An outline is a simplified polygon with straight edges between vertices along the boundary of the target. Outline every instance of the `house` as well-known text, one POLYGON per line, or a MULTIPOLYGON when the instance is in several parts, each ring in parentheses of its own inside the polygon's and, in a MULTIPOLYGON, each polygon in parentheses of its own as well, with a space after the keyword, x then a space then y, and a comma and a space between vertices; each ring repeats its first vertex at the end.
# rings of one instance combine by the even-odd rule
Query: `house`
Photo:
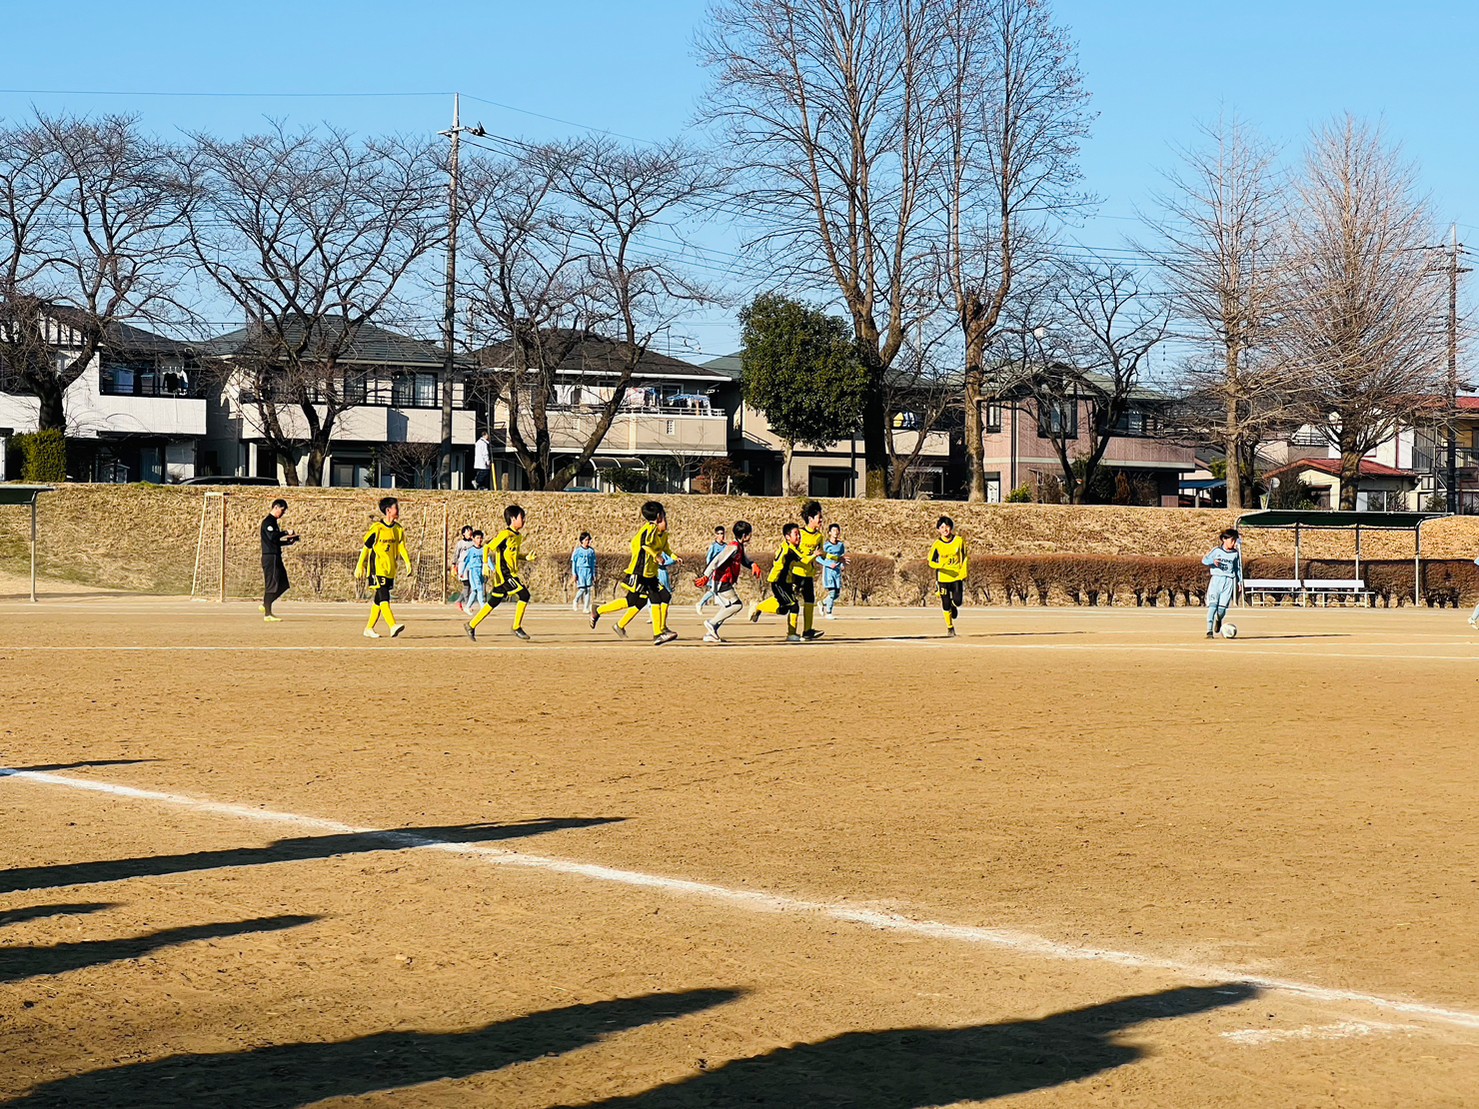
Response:
MULTIPOLYGON (((1415 509, 1419 477, 1418 473, 1363 458, 1358 465, 1357 511, 1410 511, 1415 509)), ((1265 472, 1262 479, 1271 496, 1276 500, 1282 483, 1301 482, 1311 490, 1316 501, 1312 507, 1324 509, 1338 508, 1340 503, 1340 460, 1336 458, 1305 458, 1265 472)))
MULTIPOLYGON (((445 361, 441 346, 374 325, 360 325, 327 379, 308 382, 309 393, 321 399, 314 406, 319 419, 334 411, 324 484, 348 487, 435 486, 439 460, 445 361)), ((216 338, 205 346, 221 367, 201 451, 201 474, 280 477, 281 465, 267 422, 275 418, 287 439, 302 441, 310 434, 303 408, 289 397, 274 397, 272 366, 263 371, 253 354, 261 332, 249 326, 216 338)), ((469 469, 475 433, 475 411, 467 405, 465 386, 459 380, 453 383, 453 485, 460 488, 469 469)), ((342 326, 341 317, 325 321, 326 328, 342 326)))
MULTIPOLYGON (((1452 424, 1455 446, 1456 511, 1463 514, 1479 514, 1479 396, 1457 396, 1452 424)), ((1417 495, 1419 506, 1426 507, 1433 496, 1445 496, 1448 490, 1447 452, 1449 430, 1446 423, 1437 425, 1410 429, 1411 466, 1419 475, 1417 495)))
MULTIPOLYGON (((197 474, 199 444, 207 429, 207 405, 197 353, 191 346, 128 324, 106 323, 98 350, 64 394, 69 478, 80 481, 119 482, 160 482, 184 480, 197 474)), ((0 480, 18 476, 20 463, 10 441, 14 435, 35 431, 38 426, 38 404, 35 396, 0 389, 0 480)), ((69 364, 85 346, 83 338, 84 317, 74 309, 55 305, 48 312, 53 330, 47 338, 59 361, 69 364)))
MULTIPOLYGON (((721 391, 729 410, 728 436, 730 457, 745 478, 745 491, 754 495, 778 496, 786 493, 784 472, 786 444, 771 428, 764 415, 744 402, 740 383, 742 354, 738 352, 705 362, 704 368, 724 377, 725 384, 721 391)), ((940 497, 952 492, 952 438, 950 427, 938 426, 925 433, 922 447, 919 443, 918 414, 909 407, 910 391, 902 386, 894 397, 897 410, 890 413, 888 433, 892 436, 895 455, 908 458, 919 445, 919 455, 905 482, 905 495, 940 497)), ((849 437, 822 449, 796 443, 791 465, 790 482, 792 489, 816 498, 845 498, 861 495, 866 481, 864 444, 861 438, 849 437)))
MULTIPOLYGON (((983 430, 988 501, 998 501, 1024 484, 1036 488, 1047 476, 1061 481, 1062 468, 1052 437, 1064 437, 1069 443, 1069 457, 1087 450, 1089 422, 1095 418, 1095 407, 1090 398, 1072 394, 1050 403, 1034 395, 1030 382, 1020 382, 984 403, 983 430), (1083 450, 1074 451, 1075 442, 1083 442, 1083 450)), ((1174 508, 1180 503, 1181 477, 1198 469, 1194 448, 1167 437, 1162 426, 1172 400, 1150 389, 1136 388, 1131 392, 1126 409, 1115 426, 1099 467, 1144 489, 1152 503, 1174 508)), ((1083 378, 1092 386, 1096 375, 1084 373, 1083 378)))
MULTIPOLYGON (((647 348, 633 357, 630 345, 592 332, 560 332, 566 353, 554 370, 553 400, 546 402, 546 423, 556 464, 579 456, 616 390, 622 390, 618 409, 596 452, 571 480, 571 488, 610 490, 635 484, 653 492, 690 490, 704 462, 726 458, 729 452, 728 419, 730 377, 647 348), (631 375, 623 385, 624 370, 634 362, 631 375)), ((504 342, 477 352, 480 382, 473 393, 494 398, 487 409, 495 484, 511 489, 527 488, 527 479, 518 459, 509 424, 513 411, 510 388, 519 389, 518 429, 526 443, 534 442, 533 385, 519 384, 510 371, 515 353, 511 343, 504 342)))

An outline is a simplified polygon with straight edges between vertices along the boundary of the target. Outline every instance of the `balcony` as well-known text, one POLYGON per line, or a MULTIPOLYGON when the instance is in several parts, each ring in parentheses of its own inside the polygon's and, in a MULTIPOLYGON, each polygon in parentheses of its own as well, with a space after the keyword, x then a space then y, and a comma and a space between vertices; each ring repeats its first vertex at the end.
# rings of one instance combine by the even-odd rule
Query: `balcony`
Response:
MULTIPOLYGON (((640 455, 650 453, 666 455, 724 456, 727 452, 727 418, 724 411, 707 407, 700 411, 688 406, 653 406, 618 410, 598 449, 603 454, 640 455)), ((591 406, 549 406, 547 416, 552 450, 559 452, 580 451, 599 423, 599 412, 591 406)), ((520 426, 526 441, 532 441, 534 433, 533 423, 526 412, 520 412, 520 426)))

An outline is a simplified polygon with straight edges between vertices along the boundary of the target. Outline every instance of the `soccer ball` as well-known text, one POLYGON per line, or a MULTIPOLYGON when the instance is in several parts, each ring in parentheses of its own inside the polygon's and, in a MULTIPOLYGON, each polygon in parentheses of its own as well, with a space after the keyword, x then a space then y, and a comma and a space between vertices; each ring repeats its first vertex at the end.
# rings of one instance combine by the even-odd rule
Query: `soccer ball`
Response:
POLYGON ((1231 623, 1224 622, 1221 628, 1221 633, 1224 638, 1229 639, 1236 639, 1238 632, 1236 626, 1231 623))

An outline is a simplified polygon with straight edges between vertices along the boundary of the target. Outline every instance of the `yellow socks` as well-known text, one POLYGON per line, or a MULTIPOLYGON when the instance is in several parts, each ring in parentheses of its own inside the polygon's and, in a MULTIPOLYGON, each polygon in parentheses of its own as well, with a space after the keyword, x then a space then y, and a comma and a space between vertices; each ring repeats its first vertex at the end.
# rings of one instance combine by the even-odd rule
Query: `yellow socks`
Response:
POLYGON ((492 606, 485 602, 476 614, 469 622, 469 626, 476 629, 480 624, 493 610, 492 606))
MULTIPOLYGON (((513 629, 518 631, 521 627, 523 618, 528 604, 522 600, 517 602, 513 624, 513 629)), ((481 619, 481 612, 479 617, 481 619)))
POLYGON ((380 605, 380 611, 384 618, 388 626, 394 628, 397 624, 392 612, 389 602, 385 602, 380 605))
POLYGON ((379 618, 381 606, 379 603, 374 603, 371 608, 368 622, 366 626, 366 630, 373 630, 379 618))
POLYGON ((664 604, 656 604, 652 606, 653 610, 653 621, 654 635, 660 635, 665 631, 666 627, 668 605, 664 604))
MULTIPOLYGON (((628 607, 625 599, 616 599, 601 605, 596 609, 597 614, 602 615, 608 615, 622 610, 628 607)), ((629 618, 624 618, 620 623, 623 627, 629 620, 629 618)), ((636 609, 629 610, 634 613, 636 609)))
POLYGON ((944 617, 947 629, 953 629, 954 625, 954 617, 949 611, 945 611, 944 617))
MULTIPOLYGON (((636 616, 639 611, 637 608, 627 607, 624 614, 617 623, 617 626, 624 629, 636 616)), ((605 612, 610 605, 616 605, 625 606, 625 601, 620 602, 609 602, 607 606, 602 606, 601 612, 605 612)), ((613 608, 612 611, 617 610, 613 608)))
POLYGON ((780 602, 773 595, 760 602, 757 607, 759 612, 770 614, 778 614, 780 602))

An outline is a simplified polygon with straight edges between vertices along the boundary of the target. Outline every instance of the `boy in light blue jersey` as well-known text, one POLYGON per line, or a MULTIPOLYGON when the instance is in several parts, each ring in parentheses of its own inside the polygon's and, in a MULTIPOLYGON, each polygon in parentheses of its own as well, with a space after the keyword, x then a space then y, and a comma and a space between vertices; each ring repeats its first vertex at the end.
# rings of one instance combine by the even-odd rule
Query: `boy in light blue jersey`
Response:
MULTIPOLYGON (((705 565, 711 564, 717 556, 725 550, 728 545, 724 525, 719 525, 714 528, 714 538, 709 549, 705 565)), ((711 581, 708 588, 695 606, 696 613, 702 618, 705 605, 712 600, 718 603, 717 586, 711 581)))
POLYGON ((843 569, 847 560, 845 544, 842 542, 840 525, 834 523, 829 526, 826 540, 822 546, 824 558, 821 564, 823 571, 823 586, 825 594, 822 604, 823 613, 826 619, 835 619, 833 611, 841 590, 843 569))
POLYGON ((572 610, 590 615, 596 576, 596 555, 589 532, 582 532, 571 556, 572 582, 575 587, 575 595, 572 605, 572 610))
POLYGON ((1207 617, 1207 627, 1206 638, 1214 638, 1221 629, 1228 608, 1234 599, 1237 586, 1241 578, 1241 555, 1238 546, 1240 535, 1235 529, 1226 529, 1219 537, 1219 545, 1207 554, 1201 562, 1210 569, 1211 577, 1206 597, 1207 617))
POLYGON ((481 530, 470 530, 468 544, 463 553, 461 561, 457 568, 459 577, 464 581, 464 598, 462 605, 464 611, 477 612, 486 601, 486 591, 484 575, 483 550, 485 535, 481 530))

